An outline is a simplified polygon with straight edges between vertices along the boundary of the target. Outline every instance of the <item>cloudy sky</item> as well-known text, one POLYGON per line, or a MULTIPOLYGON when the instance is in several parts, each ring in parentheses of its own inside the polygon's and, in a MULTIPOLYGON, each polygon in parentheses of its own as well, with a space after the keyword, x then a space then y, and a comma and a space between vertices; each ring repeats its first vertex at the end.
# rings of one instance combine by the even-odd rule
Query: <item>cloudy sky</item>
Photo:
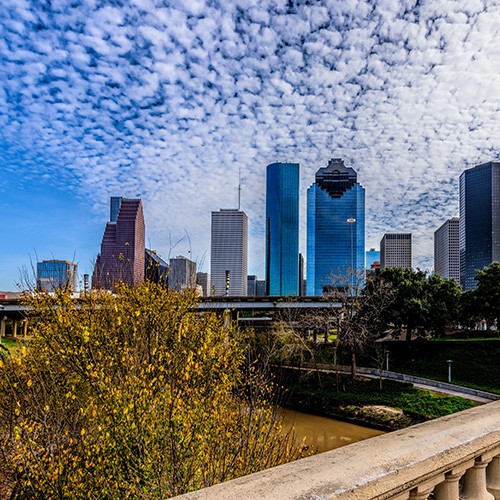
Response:
POLYGON ((317 169, 326 165, 330 157, 341 157, 358 172, 358 181, 365 187, 367 205, 366 246, 377 246, 385 231, 401 230, 414 232, 414 265, 432 269, 432 233, 445 219, 458 214, 458 176, 465 168, 499 158, 500 88, 500 3, 496 0, 295 0, 268 2, 264 0, 5 0, 0 8, 0 289, 15 289, 19 269, 44 258, 76 259, 82 272, 91 272, 108 215, 109 195, 143 198, 149 245, 165 257, 189 253, 208 272, 210 245, 210 211, 237 205, 238 168, 242 168, 242 208, 250 218, 249 271, 263 277, 264 261, 265 165, 279 160, 301 163, 302 231, 305 236, 305 195, 317 169))

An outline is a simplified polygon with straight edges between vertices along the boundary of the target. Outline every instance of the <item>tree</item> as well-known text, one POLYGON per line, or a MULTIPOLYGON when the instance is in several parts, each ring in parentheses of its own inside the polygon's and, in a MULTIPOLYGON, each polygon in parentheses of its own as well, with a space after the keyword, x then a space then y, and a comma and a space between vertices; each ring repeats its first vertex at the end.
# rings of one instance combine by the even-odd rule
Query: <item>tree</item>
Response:
POLYGON ((413 332, 419 327, 424 327, 427 321, 429 312, 429 302, 427 299, 427 276, 423 271, 410 269, 390 268, 386 268, 380 274, 377 279, 387 284, 394 291, 394 299, 391 306, 387 311, 387 320, 395 324, 400 330, 404 325, 406 328, 406 340, 410 341, 413 332))
POLYGON ((433 275, 428 278, 426 299, 428 304, 426 308, 428 316, 426 323, 427 330, 432 334, 438 336, 443 336, 445 333, 445 328, 450 324, 457 321, 459 313, 461 290, 455 279, 445 279, 438 275, 433 275))
POLYGON ((478 272, 476 276, 477 287, 474 293, 477 303, 479 306, 483 317, 491 324, 496 324, 498 328, 500 317, 500 262, 494 262, 489 266, 478 272))
POLYGON ((355 378, 357 369, 357 357, 381 335, 385 328, 384 313, 393 301, 393 294, 390 288, 385 282, 369 280, 364 287, 364 271, 354 270, 349 268, 343 273, 334 277, 330 280, 336 286, 330 286, 325 296, 332 302, 339 304, 340 308, 332 308, 328 311, 333 312, 333 321, 337 328, 337 341, 340 348, 349 351, 351 369, 351 376, 355 378))
POLYGON ((289 435, 283 431, 275 409, 271 403, 272 387, 260 377, 256 366, 245 362, 245 350, 234 330, 213 314, 199 314, 195 310, 196 299, 192 293, 176 294, 148 282, 135 289, 117 286, 118 295, 93 291, 78 302, 62 291, 55 294, 37 293, 26 299, 33 311, 31 318, 33 338, 16 353, 0 361, 0 465, 16 496, 23 498, 166 498, 285 462, 297 455, 289 435))

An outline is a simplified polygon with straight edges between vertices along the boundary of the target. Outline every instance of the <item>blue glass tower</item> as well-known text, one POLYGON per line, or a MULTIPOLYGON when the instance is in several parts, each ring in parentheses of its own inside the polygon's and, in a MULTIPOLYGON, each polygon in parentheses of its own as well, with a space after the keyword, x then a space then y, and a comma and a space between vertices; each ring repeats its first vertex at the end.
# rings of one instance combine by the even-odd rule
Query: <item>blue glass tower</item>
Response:
POLYGON ((267 166, 266 187, 266 280, 267 294, 276 296, 299 295, 299 163, 274 163, 267 166))
POLYGON ((357 174, 352 168, 346 167, 340 158, 331 159, 327 167, 319 169, 316 174, 316 182, 308 189, 307 198, 307 296, 320 296, 326 288, 348 286, 355 279, 349 269, 353 269, 356 276, 363 276, 365 265, 365 190, 357 181, 357 174))
POLYGON ((460 210, 459 233, 460 269, 460 283, 464 290, 474 289, 477 285, 475 278, 477 272, 495 261, 500 261, 500 162, 489 162, 464 171, 460 177, 460 210))

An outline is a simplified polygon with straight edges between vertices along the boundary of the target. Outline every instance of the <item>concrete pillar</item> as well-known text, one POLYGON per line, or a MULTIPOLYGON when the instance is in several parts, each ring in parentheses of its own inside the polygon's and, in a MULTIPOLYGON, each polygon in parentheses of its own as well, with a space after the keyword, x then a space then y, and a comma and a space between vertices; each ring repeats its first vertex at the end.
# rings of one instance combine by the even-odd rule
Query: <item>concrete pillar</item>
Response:
POLYGON ((16 338, 17 338, 18 321, 19 320, 14 319, 13 322, 13 337, 16 338))
POLYGON ((25 319, 23 321, 23 336, 25 339, 27 335, 27 331, 28 321, 29 320, 25 319))
POLYGON ((480 457, 475 460, 475 464, 465 473, 464 478, 463 493, 459 496, 460 500, 495 500, 494 496, 486 490, 486 468, 491 459, 489 460, 482 460, 480 457))
POLYGON ((496 500, 500 500, 500 455, 495 456, 491 462, 488 466, 486 470, 486 476, 487 488, 488 492, 494 496, 496 500))
POLYGON ((435 491, 434 489, 435 500, 455 500, 459 498, 459 481, 465 471, 456 472, 452 471, 445 474, 445 480, 436 486, 435 491))
POLYGON ((0 339, 5 336, 5 327, 7 318, 5 315, 0 322, 0 339))

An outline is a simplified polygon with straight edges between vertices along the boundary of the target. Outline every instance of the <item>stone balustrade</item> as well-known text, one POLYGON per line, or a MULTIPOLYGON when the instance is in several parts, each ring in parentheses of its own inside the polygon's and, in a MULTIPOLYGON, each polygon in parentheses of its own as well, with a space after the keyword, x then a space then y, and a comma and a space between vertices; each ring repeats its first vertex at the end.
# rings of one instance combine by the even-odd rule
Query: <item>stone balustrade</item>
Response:
POLYGON ((283 500, 289 499, 304 500, 350 499, 369 500, 375 499, 412 500, 434 499, 439 500, 500 500, 500 400, 445 417, 376 437, 338 449, 243 477, 178 497, 187 500, 244 500, 248 499, 283 500))

